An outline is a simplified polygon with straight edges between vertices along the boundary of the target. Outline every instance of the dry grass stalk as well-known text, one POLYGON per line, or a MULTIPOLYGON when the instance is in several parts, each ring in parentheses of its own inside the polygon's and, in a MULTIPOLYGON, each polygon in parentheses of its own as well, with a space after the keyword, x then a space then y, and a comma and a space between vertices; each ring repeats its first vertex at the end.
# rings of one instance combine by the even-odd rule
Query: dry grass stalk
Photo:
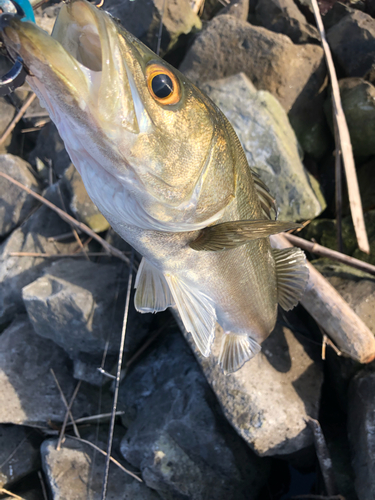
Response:
POLYGON ((313 242, 304 239, 288 233, 283 233, 286 239, 293 245, 315 254, 323 257, 327 257, 338 261, 373 275, 375 275, 375 266, 360 260, 328 248, 313 242))
POLYGON ((19 497, 21 496, 15 494, 10 491, 5 489, 6 488, 0 488, 0 494, 6 494, 18 500, 27 500, 23 497, 19 497))
POLYGON ((26 112, 29 107, 35 99, 37 97, 36 96, 33 92, 27 99, 17 114, 13 119, 5 131, 0 139, 0 146, 3 144, 26 112))
MULTIPOLYGON (((58 450, 60 450, 62 441, 64 437, 65 433, 65 431, 68 421, 68 419, 71 414, 71 408, 80 388, 82 381, 81 379, 77 384, 77 385, 70 400, 68 407, 67 406, 66 411, 63 423, 56 448, 58 450)), ((73 419, 72 422, 73 424, 73 419)))
POLYGON ((364 252, 370 254, 370 249, 365 226, 361 200, 355 166, 351 142, 348 128, 341 102, 339 87, 331 52, 325 36, 325 32, 317 1, 318 0, 311 0, 317 26, 320 33, 322 45, 324 51, 331 82, 332 90, 332 99, 334 114, 334 119, 337 125, 338 132, 347 182, 350 207, 354 226, 359 248, 364 252))
POLYGON ((80 437, 80 435, 72 414, 64 394, 63 392, 56 376, 53 369, 51 368, 50 370, 55 382, 60 394, 62 400, 64 405, 67 410, 73 426, 74 431, 77 437, 80 437))

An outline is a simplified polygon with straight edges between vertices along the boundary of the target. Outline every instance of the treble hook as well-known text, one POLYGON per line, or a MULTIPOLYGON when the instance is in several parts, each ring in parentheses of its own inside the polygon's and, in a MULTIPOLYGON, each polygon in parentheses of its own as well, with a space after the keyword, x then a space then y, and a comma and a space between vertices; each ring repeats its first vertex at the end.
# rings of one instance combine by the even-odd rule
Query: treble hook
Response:
MULTIPOLYGON (((35 19, 31 5, 28 0, 18 0, 18 3, 14 0, 0 0, 0 26, 0 30, 6 26, 13 17, 17 17, 23 20, 29 20, 35 22, 35 19)), ((8 57, 14 62, 13 67, 4 75, 0 77, 0 96, 5 96, 10 94, 17 88, 23 85, 27 74, 23 66, 23 59, 19 56, 14 60, 8 52, 8 57)))

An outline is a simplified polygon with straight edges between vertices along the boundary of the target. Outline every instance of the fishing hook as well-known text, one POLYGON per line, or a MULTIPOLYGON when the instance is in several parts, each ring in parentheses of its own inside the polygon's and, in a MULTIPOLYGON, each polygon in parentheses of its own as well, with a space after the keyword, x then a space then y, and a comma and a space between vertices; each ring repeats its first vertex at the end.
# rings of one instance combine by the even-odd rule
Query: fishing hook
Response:
MULTIPOLYGON (((27 20, 35 22, 35 19, 32 7, 29 0, 6 0, 0 0, 0 31, 7 26, 10 21, 13 17, 17 17, 22 20, 27 20)), ((24 84, 27 73, 24 67, 22 58, 18 55, 15 59, 7 52, 8 58, 12 60, 13 66, 6 74, 0 77, 0 96, 5 96, 10 94, 17 88, 24 84)))

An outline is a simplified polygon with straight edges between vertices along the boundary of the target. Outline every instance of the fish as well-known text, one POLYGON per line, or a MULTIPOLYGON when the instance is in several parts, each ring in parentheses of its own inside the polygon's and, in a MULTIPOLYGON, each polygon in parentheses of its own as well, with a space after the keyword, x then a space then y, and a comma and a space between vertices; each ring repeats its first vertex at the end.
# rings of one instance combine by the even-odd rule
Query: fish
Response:
POLYGON ((210 354, 217 322, 224 332, 218 363, 225 374, 234 373, 261 350, 260 345, 274 329, 279 305, 287 311, 295 306, 302 297, 308 278, 305 254, 299 249, 276 250, 271 248, 269 235, 300 227, 298 223, 277 221, 275 202, 267 187, 250 168, 239 140, 228 120, 214 103, 181 73, 150 50, 108 14, 85 0, 73 0, 62 5, 51 36, 33 24, 11 17, 1 27, 2 38, 10 55, 22 57, 28 74, 27 81, 46 109, 57 128, 73 163, 80 173, 89 196, 117 233, 143 256, 136 276, 135 308, 142 313, 153 313, 173 307, 177 309, 186 330, 191 334, 200 353, 207 358, 210 354))

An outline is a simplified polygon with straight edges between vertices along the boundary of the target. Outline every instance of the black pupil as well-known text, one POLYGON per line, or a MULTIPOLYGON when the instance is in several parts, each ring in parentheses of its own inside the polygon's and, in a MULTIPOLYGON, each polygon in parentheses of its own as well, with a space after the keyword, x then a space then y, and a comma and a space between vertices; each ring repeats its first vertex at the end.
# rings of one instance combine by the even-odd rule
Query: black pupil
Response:
POLYGON ((151 82, 152 89, 156 97, 161 98, 165 98, 169 96, 173 91, 173 84, 171 79, 168 75, 164 74, 157 74, 152 80, 152 84, 151 82))

